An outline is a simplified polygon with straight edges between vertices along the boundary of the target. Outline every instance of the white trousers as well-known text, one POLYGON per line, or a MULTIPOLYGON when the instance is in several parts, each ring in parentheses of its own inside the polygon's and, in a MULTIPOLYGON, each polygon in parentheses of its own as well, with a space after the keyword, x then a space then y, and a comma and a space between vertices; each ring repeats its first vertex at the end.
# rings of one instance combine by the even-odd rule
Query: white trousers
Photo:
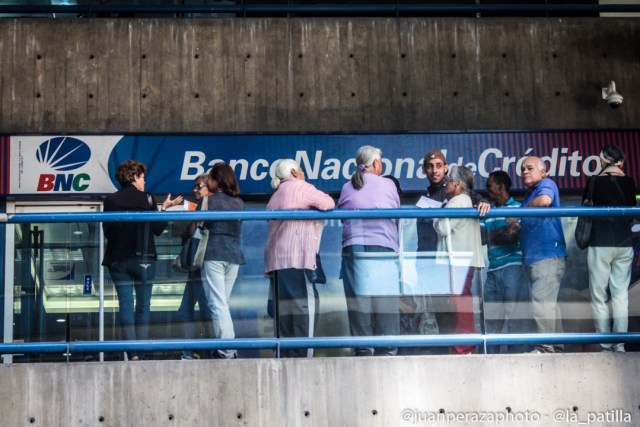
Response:
MULTIPOLYGON (((631 277, 631 266, 633 258, 633 250, 629 247, 589 247, 587 258, 589 269, 589 279, 591 302, 594 321, 596 331, 601 333, 612 332, 628 332, 628 289, 631 277), (607 288, 611 297, 611 308, 613 320, 613 329, 611 325, 611 317, 608 302, 607 288)), ((613 347, 620 352, 624 349, 624 344, 620 343, 613 347)), ((604 349, 611 349, 612 344, 600 344, 604 349)))
MULTIPOLYGON (((201 271, 203 286, 212 318, 212 332, 213 338, 235 338, 234 328, 229 306, 229 299, 238 274, 239 265, 227 262, 219 261, 205 261, 201 271)), ((217 355, 223 358, 235 358, 237 352, 234 350, 218 350, 217 355)))

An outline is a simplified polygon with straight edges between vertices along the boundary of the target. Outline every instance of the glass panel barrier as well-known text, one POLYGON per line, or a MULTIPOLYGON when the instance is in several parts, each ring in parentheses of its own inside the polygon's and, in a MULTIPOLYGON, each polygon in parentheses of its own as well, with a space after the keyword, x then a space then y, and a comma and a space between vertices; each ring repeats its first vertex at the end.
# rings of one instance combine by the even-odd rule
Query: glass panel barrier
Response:
MULTIPOLYGON (((100 263, 99 254, 99 228, 97 223, 31 223, 15 225, 14 298, 14 342, 30 342, 98 340, 98 283, 100 263)), ((73 356, 74 360, 87 360, 93 356, 86 354, 77 355, 48 353, 35 355, 14 355, 13 362, 52 361, 63 361, 73 356)), ((115 306, 108 302, 106 307, 113 312, 115 306)), ((109 300, 111 289, 104 299, 109 300)))
MULTIPOLYGON (((342 220, 325 219, 319 253, 326 281, 302 271, 264 275, 264 258, 269 226, 267 220, 245 220, 242 224, 242 250, 246 262, 240 266, 228 300, 233 336, 218 332, 207 306, 214 295, 207 291, 198 272, 178 272, 172 265, 181 248, 189 221, 171 221, 155 240, 157 258, 154 262, 147 337, 152 340, 225 338, 322 337, 378 336, 411 337, 531 333, 637 331, 640 299, 639 231, 634 227, 629 247, 579 250, 573 238, 577 217, 561 217, 567 255, 564 265, 546 265, 545 274, 558 283, 547 283, 547 294, 541 294, 541 307, 533 303, 536 290, 532 283, 541 273, 521 258, 516 237, 512 239, 498 231, 504 227, 517 227, 521 219, 493 217, 482 220, 472 219, 482 231, 484 268, 478 268, 468 253, 451 254, 436 250, 418 250, 418 229, 426 224, 413 218, 399 219, 399 252, 342 247, 342 220), (590 268, 603 277, 594 295, 590 290, 590 268), (315 281, 317 300, 310 284, 315 281), (628 313, 623 308, 628 297, 628 313)), ((14 342, 64 342, 99 341, 99 293, 101 224, 96 222, 54 223, 15 224, 14 299, 14 342)), ((356 354, 396 354, 521 353, 534 350, 534 344, 513 343, 489 346, 459 345, 441 342, 386 346, 367 345, 350 347, 305 349, 237 349, 236 357, 350 356, 356 354)), ((112 266, 104 269, 104 340, 145 339, 145 335, 127 335, 123 326, 117 289, 118 271, 112 266)), ((225 355, 205 345, 201 348, 156 350, 139 354, 149 359, 211 358, 225 355)), ((13 356, 13 362, 77 361, 98 360, 98 353, 30 353, 13 356)), ((553 351, 577 352, 602 350, 600 344, 567 344, 563 346, 552 343, 553 351)), ((105 360, 125 360, 124 352, 105 353, 105 360)), ((603 350, 623 348, 606 342, 603 350)), ((635 350, 635 344, 626 344, 626 351, 635 350)), ((142 313, 132 317, 145 323, 142 313)))

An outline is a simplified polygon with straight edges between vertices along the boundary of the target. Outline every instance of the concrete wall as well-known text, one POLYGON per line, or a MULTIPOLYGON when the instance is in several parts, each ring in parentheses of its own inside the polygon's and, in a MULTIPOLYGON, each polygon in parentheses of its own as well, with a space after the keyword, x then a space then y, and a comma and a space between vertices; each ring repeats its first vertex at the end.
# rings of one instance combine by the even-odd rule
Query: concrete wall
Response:
POLYGON ((350 358, 223 360, 185 362, 167 361, 10 365, 0 365, 0 410, 4 425, 69 426, 392 426, 398 425, 457 426, 502 425, 509 426, 577 426, 596 418, 610 422, 590 424, 601 426, 639 425, 640 411, 638 406, 640 358, 631 354, 593 353, 564 355, 473 356, 443 356, 350 358), (480 422, 480 417, 503 417, 504 422, 480 422), (438 417, 468 417, 450 422, 438 417))
POLYGON ((640 87, 639 59, 640 19, 537 19, 355 18, 319 19, 98 19, 88 20, 10 19, 0 20, 0 132, 254 132, 411 131, 483 129, 628 128, 638 127, 640 87), (601 88, 613 79, 626 101, 620 109, 613 112, 601 98, 601 88))

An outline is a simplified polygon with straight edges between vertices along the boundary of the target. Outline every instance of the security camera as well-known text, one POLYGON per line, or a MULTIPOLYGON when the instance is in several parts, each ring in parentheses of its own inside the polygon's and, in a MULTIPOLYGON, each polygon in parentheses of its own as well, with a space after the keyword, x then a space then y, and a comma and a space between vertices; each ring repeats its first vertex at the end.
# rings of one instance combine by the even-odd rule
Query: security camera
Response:
POLYGON ((610 81, 607 87, 602 88, 602 97, 607 103, 611 108, 616 109, 621 106, 623 101, 623 97, 616 91, 615 81, 610 81))

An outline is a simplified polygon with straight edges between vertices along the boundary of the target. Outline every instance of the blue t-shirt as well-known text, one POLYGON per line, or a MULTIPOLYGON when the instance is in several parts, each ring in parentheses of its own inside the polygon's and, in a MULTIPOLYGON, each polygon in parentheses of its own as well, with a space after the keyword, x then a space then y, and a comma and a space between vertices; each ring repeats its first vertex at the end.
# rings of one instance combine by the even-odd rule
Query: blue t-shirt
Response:
MULTIPOLYGON (((567 257, 566 246, 561 221, 559 217, 528 217, 521 220, 520 242, 523 255, 523 263, 527 266, 544 259, 563 257, 567 257)), ((560 207, 560 199, 558 189, 555 183, 550 178, 545 178, 536 185, 533 189, 528 192, 521 207, 527 207, 530 202, 540 195, 546 195, 550 197, 552 201, 550 207, 560 207)))
MULTIPOLYGON (((489 267, 487 271, 493 271, 511 265, 520 265, 522 262, 522 253, 518 242, 500 245, 493 244, 488 240, 487 245, 488 249, 489 267)), ((506 218, 489 218, 481 222, 481 227, 488 233, 492 233, 508 226, 506 218)), ((522 205, 511 197, 507 201, 503 206, 516 208, 522 205)))

